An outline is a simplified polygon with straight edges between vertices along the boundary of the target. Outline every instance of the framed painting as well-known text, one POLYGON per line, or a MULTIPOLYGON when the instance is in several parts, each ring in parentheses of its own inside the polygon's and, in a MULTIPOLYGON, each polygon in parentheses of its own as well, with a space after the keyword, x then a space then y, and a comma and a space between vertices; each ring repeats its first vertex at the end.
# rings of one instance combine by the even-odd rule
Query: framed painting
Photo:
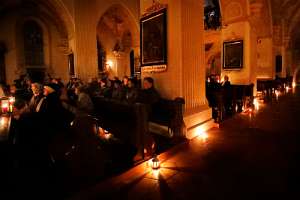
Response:
POLYGON ((166 8, 158 11, 141 18, 140 23, 141 45, 140 43, 141 61, 141 66, 145 66, 162 65, 167 64, 167 26, 167 13, 166 8))
POLYGON ((223 68, 224 70, 241 69, 243 68, 243 40, 237 40, 239 41, 235 41, 225 42, 223 44, 223 68))

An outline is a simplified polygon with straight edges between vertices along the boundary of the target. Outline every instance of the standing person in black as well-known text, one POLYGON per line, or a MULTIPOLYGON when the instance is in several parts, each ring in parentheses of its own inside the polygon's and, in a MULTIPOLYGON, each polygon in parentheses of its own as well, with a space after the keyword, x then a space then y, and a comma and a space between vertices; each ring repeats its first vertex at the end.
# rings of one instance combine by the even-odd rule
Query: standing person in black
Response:
POLYGON ((231 115, 233 110, 232 105, 232 89, 231 84, 229 80, 229 78, 226 74, 224 77, 224 82, 223 80, 222 86, 224 94, 224 104, 226 115, 231 115))

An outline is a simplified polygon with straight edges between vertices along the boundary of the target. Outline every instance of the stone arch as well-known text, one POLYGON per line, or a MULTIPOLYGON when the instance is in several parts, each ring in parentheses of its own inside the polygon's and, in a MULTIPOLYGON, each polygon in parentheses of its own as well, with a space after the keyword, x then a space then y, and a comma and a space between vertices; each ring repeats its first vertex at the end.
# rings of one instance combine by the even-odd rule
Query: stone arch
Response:
POLYGON ((59 21, 58 23, 60 27, 61 25, 67 34, 69 39, 71 39, 74 37, 75 33, 75 25, 74 20, 71 14, 62 0, 41 0, 41 2, 43 2, 47 5, 51 7, 52 5, 53 9, 51 9, 56 11, 55 14, 59 16, 59 21))
POLYGON ((72 4, 69 5, 70 1, 58 0, 34 0, 18 1, 2 0, 5 1, 1 7, 1 14, 0 12, 1 23, 7 27, 3 35, 3 39, 7 44, 8 49, 7 58, 5 61, 7 74, 7 81, 11 82, 21 74, 26 73, 26 68, 24 68, 23 44, 22 33, 23 22, 27 20, 35 20, 43 30, 44 52, 44 67, 50 74, 61 77, 65 80, 68 78, 68 59, 67 55, 72 51, 71 47, 72 47, 75 34, 74 33, 75 29, 74 20, 69 9, 72 9, 72 4))
POLYGON ((104 49, 107 54, 107 60, 112 61, 113 59, 114 66, 112 66, 110 70, 108 70, 110 76, 119 76, 120 78, 125 75, 130 75, 130 51, 139 46, 139 32, 137 20, 132 14, 129 9, 125 6, 121 4, 113 4, 105 10, 99 19, 97 26, 97 39, 102 45, 104 49))
POLYGON ((99 20, 97 24, 97 28, 98 26, 102 16, 108 11, 111 9, 118 8, 123 11, 128 15, 129 23, 131 30, 133 34, 132 33, 134 44, 134 46, 139 46, 140 42, 139 33, 139 19, 133 13, 127 6, 127 5, 122 2, 118 2, 118 3, 109 4, 104 8, 102 12, 98 14, 98 18, 99 20))

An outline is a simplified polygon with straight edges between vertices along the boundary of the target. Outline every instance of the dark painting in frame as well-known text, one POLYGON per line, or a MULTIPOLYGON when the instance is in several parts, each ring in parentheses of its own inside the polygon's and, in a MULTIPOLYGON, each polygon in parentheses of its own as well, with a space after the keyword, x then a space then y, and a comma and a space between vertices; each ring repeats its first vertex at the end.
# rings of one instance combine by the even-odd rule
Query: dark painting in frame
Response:
POLYGON ((158 11, 141 18, 140 23, 141 45, 140 43, 141 61, 141 66, 163 65, 168 63, 167 62, 167 9, 165 8, 158 11))
POLYGON ((243 67, 243 40, 238 40, 236 41, 232 41, 224 42, 223 45, 223 69, 226 70, 242 69, 243 67))

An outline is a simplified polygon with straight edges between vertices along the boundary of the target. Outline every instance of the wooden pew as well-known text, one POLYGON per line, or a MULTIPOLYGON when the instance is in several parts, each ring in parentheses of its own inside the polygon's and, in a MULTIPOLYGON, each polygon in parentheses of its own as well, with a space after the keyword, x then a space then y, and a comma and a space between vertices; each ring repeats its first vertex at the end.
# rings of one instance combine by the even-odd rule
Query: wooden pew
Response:
POLYGON ((118 138, 124 142, 135 146, 138 152, 138 156, 143 159, 148 155, 152 155, 153 148, 152 150, 153 139, 148 132, 148 117, 146 105, 138 103, 133 104, 129 104, 116 101, 99 97, 95 97, 93 100, 95 108, 95 117, 99 119, 100 126, 106 130, 112 133, 118 138))
POLYGON ((161 98, 158 102, 153 105, 152 104, 152 109, 151 114, 149 117, 150 124, 150 128, 153 127, 158 127, 157 130, 159 133, 159 125, 162 126, 161 130, 163 131, 163 126, 167 128, 165 129, 167 133, 164 133, 169 137, 174 137, 178 138, 183 137, 182 133, 183 123, 183 106, 185 102, 183 98, 178 97, 173 100, 165 99, 161 98))

